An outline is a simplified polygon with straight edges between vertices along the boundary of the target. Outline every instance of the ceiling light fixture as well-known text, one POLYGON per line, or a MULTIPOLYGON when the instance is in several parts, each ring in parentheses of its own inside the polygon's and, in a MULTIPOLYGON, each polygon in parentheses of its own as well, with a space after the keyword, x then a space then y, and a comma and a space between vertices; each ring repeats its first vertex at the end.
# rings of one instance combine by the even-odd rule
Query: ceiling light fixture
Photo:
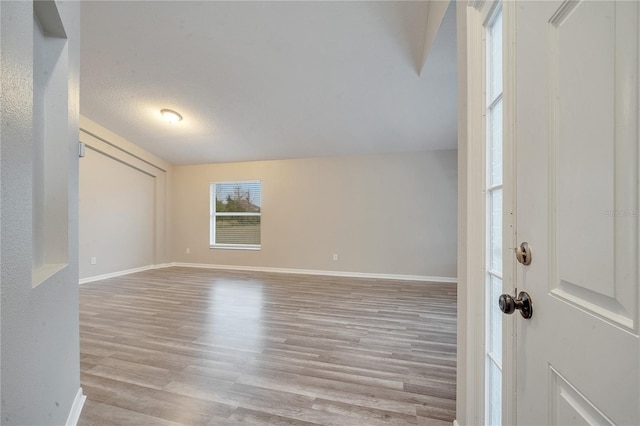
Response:
POLYGON ((175 111, 168 109, 162 109, 160 112, 166 121, 171 124, 178 122, 182 120, 182 116, 178 113, 175 111))

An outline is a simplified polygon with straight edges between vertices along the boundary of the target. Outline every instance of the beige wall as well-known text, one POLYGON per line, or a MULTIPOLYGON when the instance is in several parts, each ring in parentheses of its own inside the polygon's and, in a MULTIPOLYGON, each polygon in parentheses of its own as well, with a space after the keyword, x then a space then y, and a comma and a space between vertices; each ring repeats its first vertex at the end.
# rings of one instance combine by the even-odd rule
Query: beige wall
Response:
POLYGON ((447 150, 380 156, 306 159, 182 166, 175 166, 172 187, 172 258, 174 262, 366 273, 411 275, 438 277, 456 277, 457 167, 457 154, 455 150, 447 150), (247 180, 262 180, 262 249, 257 251, 209 249, 209 182, 247 180), (338 261, 332 261, 332 253, 338 253, 338 261))
POLYGON ((87 149, 85 158, 80 162, 80 219, 79 223, 80 239, 80 277, 83 278, 146 266, 154 264, 154 194, 155 190, 154 177, 92 149, 87 149), (91 256, 96 258, 96 264, 92 265, 90 261, 91 256))
POLYGON ((170 202, 169 185, 171 165, 84 117, 80 119, 80 140, 86 144, 86 156, 80 160, 80 186, 79 191, 80 207, 79 228, 80 280, 112 273, 169 262, 170 236, 168 206, 170 202), (90 259, 96 257, 96 264, 92 266, 90 259))
POLYGON ((82 116, 80 138, 87 145, 86 156, 80 162, 80 279, 84 280, 127 270, 172 262, 231 266, 455 278, 456 274, 457 153, 451 150, 377 156, 305 159, 181 166, 173 166, 82 116), (262 180, 262 249, 258 251, 209 249, 209 185, 211 181, 262 180), (97 265, 91 265, 90 258, 96 257, 97 265), (331 260, 334 253, 338 254, 338 261, 331 260))

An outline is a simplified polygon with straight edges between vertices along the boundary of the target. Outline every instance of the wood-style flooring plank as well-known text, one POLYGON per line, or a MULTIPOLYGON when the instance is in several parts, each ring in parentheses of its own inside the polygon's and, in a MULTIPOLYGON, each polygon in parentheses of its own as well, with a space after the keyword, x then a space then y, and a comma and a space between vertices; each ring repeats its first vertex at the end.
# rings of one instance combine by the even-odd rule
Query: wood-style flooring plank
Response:
POLYGON ((440 426, 455 419, 456 341, 456 285, 448 284, 229 271, 177 267, 147 271, 80 286, 80 354, 83 389, 88 398, 78 425, 352 425, 421 425, 440 426))

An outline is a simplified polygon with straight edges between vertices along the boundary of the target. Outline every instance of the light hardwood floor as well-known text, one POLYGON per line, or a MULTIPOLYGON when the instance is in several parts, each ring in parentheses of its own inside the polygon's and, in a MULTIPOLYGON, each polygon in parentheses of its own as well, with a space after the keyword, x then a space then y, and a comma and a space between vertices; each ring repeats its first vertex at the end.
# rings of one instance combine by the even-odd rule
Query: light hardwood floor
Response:
POLYGON ((81 384, 88 398, 78 424, 185 425, 275 424, 371 425, 386 424, 450 425, 455 416, 456 344, 456 285, 444 284, 280 274, 250 273, 174 267, 148 271, 80 286, 81 384))

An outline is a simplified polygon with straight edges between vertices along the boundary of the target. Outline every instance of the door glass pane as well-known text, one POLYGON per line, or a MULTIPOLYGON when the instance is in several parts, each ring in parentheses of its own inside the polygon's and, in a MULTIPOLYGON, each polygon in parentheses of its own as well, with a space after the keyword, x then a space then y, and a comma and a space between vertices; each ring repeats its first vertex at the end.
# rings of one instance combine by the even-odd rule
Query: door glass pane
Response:
POLYGON ((490 268, 493 272, 502 273, 502 194, 502 189, 495 189, 490 192, 490 219, 491 223, 490 230, 490 255, 491 259, 490 268))
POLYGON ((502 315, 498 305, 498 299, 503 290, 502 274, 503 202, 503 163, 502 159, 503 153, 502 51, 502 13, 499 6, 486 29, 486 62, 487 66, 485 123, 487 131, 486 135, 485 154, 487 171, 485 184, 487 212, 486 219, 486 244, 487 250, 485 263, 487 271, 485 289, 486 304, 485 321, 485 341, 486 345, 485 362, 485 404, 484 423, 488 425, 501 425, 502 409, 502 315))
POLYGON ((502 379, 502 373, 500 368, 493 362, 489 360, 489 378, 490 388, 489 393, 490 397, 488 419, 488 424, 492 426, 498 426, 502 425, 501 417, 502 405, 502 397, 501 395, 502 387, 501 383, 502 379))
POLYGON ((489 65, 490 63, 490 101, 496 98, 502 91, 502 14, 500 10, 496 15, 495 19, 489 29, 489 42, 488 51, 490 58, 489 65))
POLYGON ((489 352, 497 362, 502 363, 502 313, 497 302, 499 297, 502 293, 502 280, 494 276, 491 276, 491 288, 490 292, 491 302, 489 305, 490 325, 489 348, 489 352))
POLYGON ((492 186, 498 185, 502 184, 502 140, 503 116, 502 99, 499 99, 490 110, 491 133, 490 158, 490 181, 492 186))

